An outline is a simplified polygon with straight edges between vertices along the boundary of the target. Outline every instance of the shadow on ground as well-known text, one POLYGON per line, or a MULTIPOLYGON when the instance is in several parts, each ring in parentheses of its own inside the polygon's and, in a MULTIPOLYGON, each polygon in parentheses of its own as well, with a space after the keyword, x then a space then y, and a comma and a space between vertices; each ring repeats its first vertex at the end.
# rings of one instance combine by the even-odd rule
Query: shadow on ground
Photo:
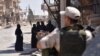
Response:
POLYGON ((35 50, 31 48, 31 44, 25 44, 24 42, 24 52, 19 55, 22 56, 35 56, 33 55, 31 54, 36 51, 37 50, 35 50))
POLYGON ((13 27, 10 25, 7 25, 7 26, 3 28, 6 29, 13 27))
MULTIPOLYGON (((23 44, 23 48, 24 50, 28 50, 31 49, 31 44, 27 43, 28 44, 24 43, 23 44)), ((7 48, 15 48, 15 43, 10 46, 7 48)))
POLYGON ((24 32, 24 34, 31 34, 31 32, 24 32))
POLYGON ((32 53, 36 51, 37 50, 35 50, 31 48, 31 44, 28 44, 24 43, 23 45, 24 51, 18 52, 15 51, 14 49, 15 47, 13 43, 12 45, 8 47, 8 50, 0 50, 0 54, 11 54, 15 53, 20 53, 19 56, 29 56, 27 55, 31 56, 29 55, 33 56, 32 53), (10 48, 12 49, 9 49, 10 48))
POLYGON ((31 48, 31 44, 27 43, 23 43, 23 45, 24 51, 21 52, 17 52, 14 50, 15 46, 14 45, 16 44, 13 44, 7 48, 13 48, 13 50, 0 50, 0 54, 7 54, 10 53, 8 54, 12 53, 10 54, 15 53, 20 53, 19 56, 36 56, 31 54, 36 51, 37 50, 35 50, 31 48))
POLYGON ((12 49, 13 50, 0 50, 0 54, 7 54, 14 53, 18 53, 16 51, 12 49))

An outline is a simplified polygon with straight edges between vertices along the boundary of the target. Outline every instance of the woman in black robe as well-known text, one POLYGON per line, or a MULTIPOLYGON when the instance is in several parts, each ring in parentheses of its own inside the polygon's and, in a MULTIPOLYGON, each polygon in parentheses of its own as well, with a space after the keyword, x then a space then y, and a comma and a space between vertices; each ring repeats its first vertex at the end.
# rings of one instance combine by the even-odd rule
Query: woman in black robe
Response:
POLYGON ((51 32, 56 28, 52 25, 50 20, 49 20, 47 25, 46 26, 46 31, 51 32))
POLYGON ((46 27, 43 21, 41 21, 41 29, 39 30, 46 31, 46 27))
POLYGON ((37 44, 37 38, 36 37, 37 29, 35 24, 34 23, 31 31, 32 35, 31 40, 31 48, 36 48, 37 44))
POLYGON ((17 24, 17 28, 15 32, 16 37, 15 50, 18 51, 23 51, 23 36, 22 32, 20 28, 21 28, 20 24, 17 24))
POLYGON ((39 23, 38 21, 36 25, 37 29, 37 31, 38 33, 41 29, 40 21, 39 23))

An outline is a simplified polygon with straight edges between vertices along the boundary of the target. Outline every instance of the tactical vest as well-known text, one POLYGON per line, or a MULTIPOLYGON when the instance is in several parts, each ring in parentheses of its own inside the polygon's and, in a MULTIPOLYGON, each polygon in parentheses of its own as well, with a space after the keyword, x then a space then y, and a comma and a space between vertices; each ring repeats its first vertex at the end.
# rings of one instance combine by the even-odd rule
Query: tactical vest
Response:
POLYGON ((60 46, 60 56, 81 56, 84 51, 86 47, 86 35, 84 30, 78 30, 77 28, 71 27, 66 27, 62 29, 61 30, 60 46))

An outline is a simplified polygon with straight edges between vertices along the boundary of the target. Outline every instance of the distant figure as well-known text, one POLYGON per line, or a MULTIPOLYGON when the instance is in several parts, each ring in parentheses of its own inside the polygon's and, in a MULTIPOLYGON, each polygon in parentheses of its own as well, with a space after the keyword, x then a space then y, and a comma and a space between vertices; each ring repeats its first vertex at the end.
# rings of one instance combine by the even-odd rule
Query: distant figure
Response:
POLYGON ((36 32, 37 34, 37 29, 35 24, 34 23, 31 31, 32 35, 31 42, 31 48, 36 48, 37 43, 36 32))
POLYGON ((36 25, 37 29, 37 32, 39 32, 41 28, 40 22, 37 22, 37 27, 36 25))
POLYGON ((23 36, 22 32, 20 28, 21 28, 20 24, 17 24, 17 28, 15 32, 16 37, 15 50, 18 51, 23 51, 23 36))
POLYGON ((41 21, 41 26, 40 30, 46 31, 46 27, 43 21, 41 21))
POLYGON ((48 21, 48 24, 46 25, 46 29, 48 32, 52 32, 55 28, 51 23, 51 21, 48 21))

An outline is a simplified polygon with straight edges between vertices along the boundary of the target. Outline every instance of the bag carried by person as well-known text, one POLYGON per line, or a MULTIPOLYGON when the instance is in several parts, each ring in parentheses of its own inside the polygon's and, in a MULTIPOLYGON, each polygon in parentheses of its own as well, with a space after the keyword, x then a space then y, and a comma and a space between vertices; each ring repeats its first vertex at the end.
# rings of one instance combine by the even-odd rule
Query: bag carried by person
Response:
POLYGON ((86 47, 86 35, 84 30, 79 30, 72 28, 74 27, 70 28, 70 26, 68 30, 68 28, 65 28, 61 29, 61 35, 60 42, 61 40, 60 45, 60 52, 61 50, 60 54, 62 54, 59 56, 81 56, 84 51, 86 47))

